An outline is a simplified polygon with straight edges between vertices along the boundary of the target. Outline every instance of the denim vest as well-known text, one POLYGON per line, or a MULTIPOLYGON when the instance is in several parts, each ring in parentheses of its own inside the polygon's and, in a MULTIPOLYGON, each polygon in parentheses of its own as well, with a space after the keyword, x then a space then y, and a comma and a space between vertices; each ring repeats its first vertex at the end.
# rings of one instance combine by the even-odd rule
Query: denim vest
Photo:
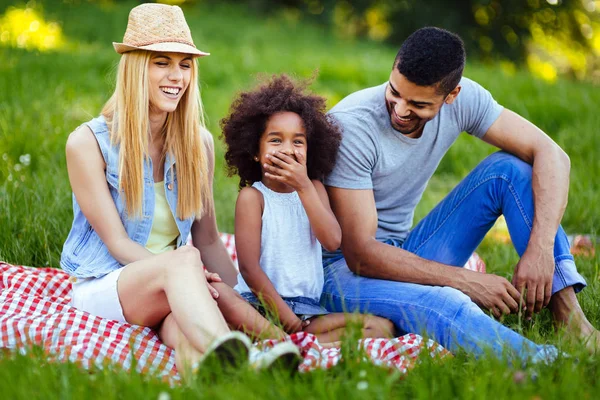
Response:
MULTIPOLYGON (((144 164, 144 191, 141 217, 129 218, 126 211, 124 195, 119 190, 118 163, 119 157, 119 146, 111 145, 109 131, 103 115, 86 123, 93 133, 98 143, 106 165, 106 178, 111 195, 120 217, 122 223, 130 239, 145 247, 151 231, 155 204, 154 184, 152 162, 150 158, 144 164)), ((62 269, 71 275, 80 278, 100 277, 123 266, 109 253, 107 248, 85 217, 80 208, 73 193, 73 206, 74 220, 69 234, 63 247, 60 264, 62 269)), ((180 234, 177 241, 177 247, 184 245, 190 232, 194 216, 184 220, 179 219, 176 212, 178 188, 175 170, 175 159, 171 154, 167 154, 164 167, 164 181, 166 198, 176 222, 180 234)))

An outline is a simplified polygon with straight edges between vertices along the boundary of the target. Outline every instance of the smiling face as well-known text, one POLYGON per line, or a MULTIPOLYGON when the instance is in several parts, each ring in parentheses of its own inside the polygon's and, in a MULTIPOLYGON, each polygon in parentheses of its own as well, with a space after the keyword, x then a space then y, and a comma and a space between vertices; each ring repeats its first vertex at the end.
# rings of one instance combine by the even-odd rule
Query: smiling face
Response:
POLYGON ((193 60, 191 56, 186 54, 172 53, 157 53, 151 56, 148 73, 149 77, 149 93, 151 114, 161 114, 175 111, 181 99, 188 87, 192 76, 193 60))
POLYGON ((434 118, 437 114, 444 103, 451 104, 460 90, 459 86, 446 96, 438 93, 437 86, 420 86, 413 83, 406 78, 394 67, 391 73, 385 94, 386 107, 390 116, 390 122, 393 128, 406 136, 414 138, 420 137, 426 122, 434 118))

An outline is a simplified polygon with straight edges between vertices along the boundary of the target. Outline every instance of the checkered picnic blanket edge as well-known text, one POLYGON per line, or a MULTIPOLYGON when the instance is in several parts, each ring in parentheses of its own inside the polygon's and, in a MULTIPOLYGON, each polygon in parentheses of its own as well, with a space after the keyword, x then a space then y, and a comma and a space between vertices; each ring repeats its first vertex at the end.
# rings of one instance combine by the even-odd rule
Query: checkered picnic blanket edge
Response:
MULTIPOLYGON (((76 363, 87 369, 102 368, 107 364, 116 363, 128 371, 134 365, 138 372, 155 374, 174 384, 180 380, 174 361, 174 351, 163 344, 153 329, 105 319, 83 312, 71 306, 71 285, 68 274, 57 268, 34 268, 0 263, 0 348, 6 348, 25 353, 34 345, 43 348, 50 360, 61 362, 68 361, 76 363)), ((426 349, 432 356, 443 357, 449 354, 441 345, 415 334, 410 334, 391 339, 363 339, 358 342, 358 347, 363 350, 366 358, 375 364, 406 372, 413 366, 422 350, 426 349)), ((341 361, 341 350, 337 348, 323 348, 314 335, 301 332, 289 336, 289 340, 298 346, 304 359, 299 368, 301 372, 308 372, 318 368, 331 368, 341 361)), ((232 259, 236 260, 233 235, 222 234, 222 239, 232 259)), ((272 346, 276 344, 276 340, 263 341, 262 346, 272 346)))

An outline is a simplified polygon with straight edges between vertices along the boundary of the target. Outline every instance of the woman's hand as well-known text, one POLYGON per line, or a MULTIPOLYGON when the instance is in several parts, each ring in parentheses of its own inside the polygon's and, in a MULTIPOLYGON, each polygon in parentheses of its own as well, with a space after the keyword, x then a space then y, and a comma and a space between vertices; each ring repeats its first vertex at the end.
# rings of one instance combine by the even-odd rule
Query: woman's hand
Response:
POLYGON ((204 270, 207 281, 208 282, 222 282, 222 280, 219 275, 220 274, 210 272, 206 270, 204 270))
POLYGON ((286 184, 299 192, 313 185, 307 174, 306 161, 305 155, 296 150, 293 155, 288 154, 278 151, 267 154, 266 157, 273 165, 265 163, 263 166, 267 178, 286 184))
POLYGON ((212 273, 206 270, 204 270, 205 275, 209 291, 214 299, 218 299, 219 295, 218 291, 209 283, 213 282, 222 282, 222 280, 218 274, 216 273, 212 273))

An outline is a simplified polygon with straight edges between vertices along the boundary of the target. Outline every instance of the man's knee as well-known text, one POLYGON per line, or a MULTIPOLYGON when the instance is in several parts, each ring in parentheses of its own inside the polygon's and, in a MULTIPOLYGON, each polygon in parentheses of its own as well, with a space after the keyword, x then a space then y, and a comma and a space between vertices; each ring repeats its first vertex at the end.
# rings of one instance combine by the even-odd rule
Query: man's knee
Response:
POLYGON ((532 166, 519 158, 509 153, 503 151, 499 151, 489 156, 484 162, 497 173, 505 175, 514 178, 518 177, 520 178, 531 179, 532 173, 532 166))

